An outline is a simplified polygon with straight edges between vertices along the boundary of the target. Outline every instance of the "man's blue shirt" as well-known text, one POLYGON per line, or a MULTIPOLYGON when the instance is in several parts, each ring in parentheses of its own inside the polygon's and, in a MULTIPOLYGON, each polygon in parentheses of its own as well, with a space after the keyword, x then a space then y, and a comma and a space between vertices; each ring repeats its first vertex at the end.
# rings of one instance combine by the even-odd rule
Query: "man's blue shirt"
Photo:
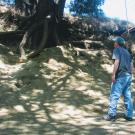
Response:
POLYGON ((127 74, 131 74, 132 70, 132 63, 131 65, 132 61, 132 56, 127 49, 126 49, 122 47, 116 47, 118 48, 114 48, 113 52, 112 59, 116 60, 117 58, 120 62, 119 63, 119 65, 118 69, 116 73, 116 78, 127 74))

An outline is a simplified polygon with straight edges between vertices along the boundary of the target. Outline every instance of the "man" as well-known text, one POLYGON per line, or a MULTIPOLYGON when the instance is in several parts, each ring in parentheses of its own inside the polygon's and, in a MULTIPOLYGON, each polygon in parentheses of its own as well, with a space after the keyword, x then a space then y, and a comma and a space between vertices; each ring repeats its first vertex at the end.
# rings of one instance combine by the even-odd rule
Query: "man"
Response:
POLYGON ((129 52, 125 45, 125 40, 121 37, 115 37, 117 38, 113 39, 114 43, 114 47, 112 59, 114 59, 114 64, 112 76, 112 81, 110 97, 109 104, 108 114, 104 116, 104 119, 109 121, 113 121, 116 119, 117 107, 118 102, 121 95, 123 95, 124 99, 125 110, 124 117, 126 120, 131 121, 132 121, 133 115, 133 103, 131 97, 131 91, 132 73, 132 56, 129 52))

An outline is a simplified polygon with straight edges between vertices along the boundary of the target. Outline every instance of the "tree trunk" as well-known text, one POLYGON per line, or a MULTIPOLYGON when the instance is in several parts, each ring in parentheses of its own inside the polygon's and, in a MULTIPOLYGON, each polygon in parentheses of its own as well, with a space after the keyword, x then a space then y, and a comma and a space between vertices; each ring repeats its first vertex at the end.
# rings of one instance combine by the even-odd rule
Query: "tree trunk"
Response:
POLYGON ((58 37, 57 30, 57 26, 59 22, 59 21, 63 15, 64 10, 65 0, 57 0, 57 4, 54 0, 39 0, 36 10, 36 14, 35 12, 34 17, 31 18, 31 25, 25 33, 19 47, 21 56, 20 57, 20 62, 21 62, 25 59, 34 57, 38 55, 44 48, 49 47, 55 46, 57 45, 58 37), (33 46, 34 50, 29 54, 26 56, 24 48, 25 45, 27 45, 29 40, 31 40, 31 46, 33 46), (38 34, 36 33, 40 33, 43 35, 38 34))
POLYGON ((66 0, 59 0, 58 7, 59 16, 62 17, 63 17, 64 9, 66 0))

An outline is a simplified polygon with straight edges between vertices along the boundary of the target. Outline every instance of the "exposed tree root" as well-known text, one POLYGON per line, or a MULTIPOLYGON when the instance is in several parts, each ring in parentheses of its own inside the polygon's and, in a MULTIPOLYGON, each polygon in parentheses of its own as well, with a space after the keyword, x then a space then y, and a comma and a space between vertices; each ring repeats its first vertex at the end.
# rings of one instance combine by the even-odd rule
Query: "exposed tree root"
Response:
POLYGON ((31 26, 25 33, 21 42, 19 46, 20 54, 20 60, 18 61, 22 61, 27 59, 24 48, 25 44, 26 46, 27 44, 29 40, 29 39, 34 31, 41 25, 42 25, 42 22, 38 23, 36 23, 31 26))
POLYGON ((38 48, 38 49, 33 52, 29 54, 28 53, 28 58, 32 58, 36 56, 41 52, 44 47, 45 49, 46 41, 47 43, 48 33, 48 22, 47 18, 44 22, 43 30, 43 34, 42 39, 38 48))

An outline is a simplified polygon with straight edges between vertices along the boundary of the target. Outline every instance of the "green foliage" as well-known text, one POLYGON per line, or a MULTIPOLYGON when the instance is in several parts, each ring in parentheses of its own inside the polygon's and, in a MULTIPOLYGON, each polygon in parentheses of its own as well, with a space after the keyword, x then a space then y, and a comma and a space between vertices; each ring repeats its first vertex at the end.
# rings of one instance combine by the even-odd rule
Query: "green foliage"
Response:
POLYGON ((104 3, 105 0, 72 0, 71 3, 70 7, 70 11, 74 13, 75 15, 84 16, 103 16, 103 12, 101 8, 100 8, 104 3))

